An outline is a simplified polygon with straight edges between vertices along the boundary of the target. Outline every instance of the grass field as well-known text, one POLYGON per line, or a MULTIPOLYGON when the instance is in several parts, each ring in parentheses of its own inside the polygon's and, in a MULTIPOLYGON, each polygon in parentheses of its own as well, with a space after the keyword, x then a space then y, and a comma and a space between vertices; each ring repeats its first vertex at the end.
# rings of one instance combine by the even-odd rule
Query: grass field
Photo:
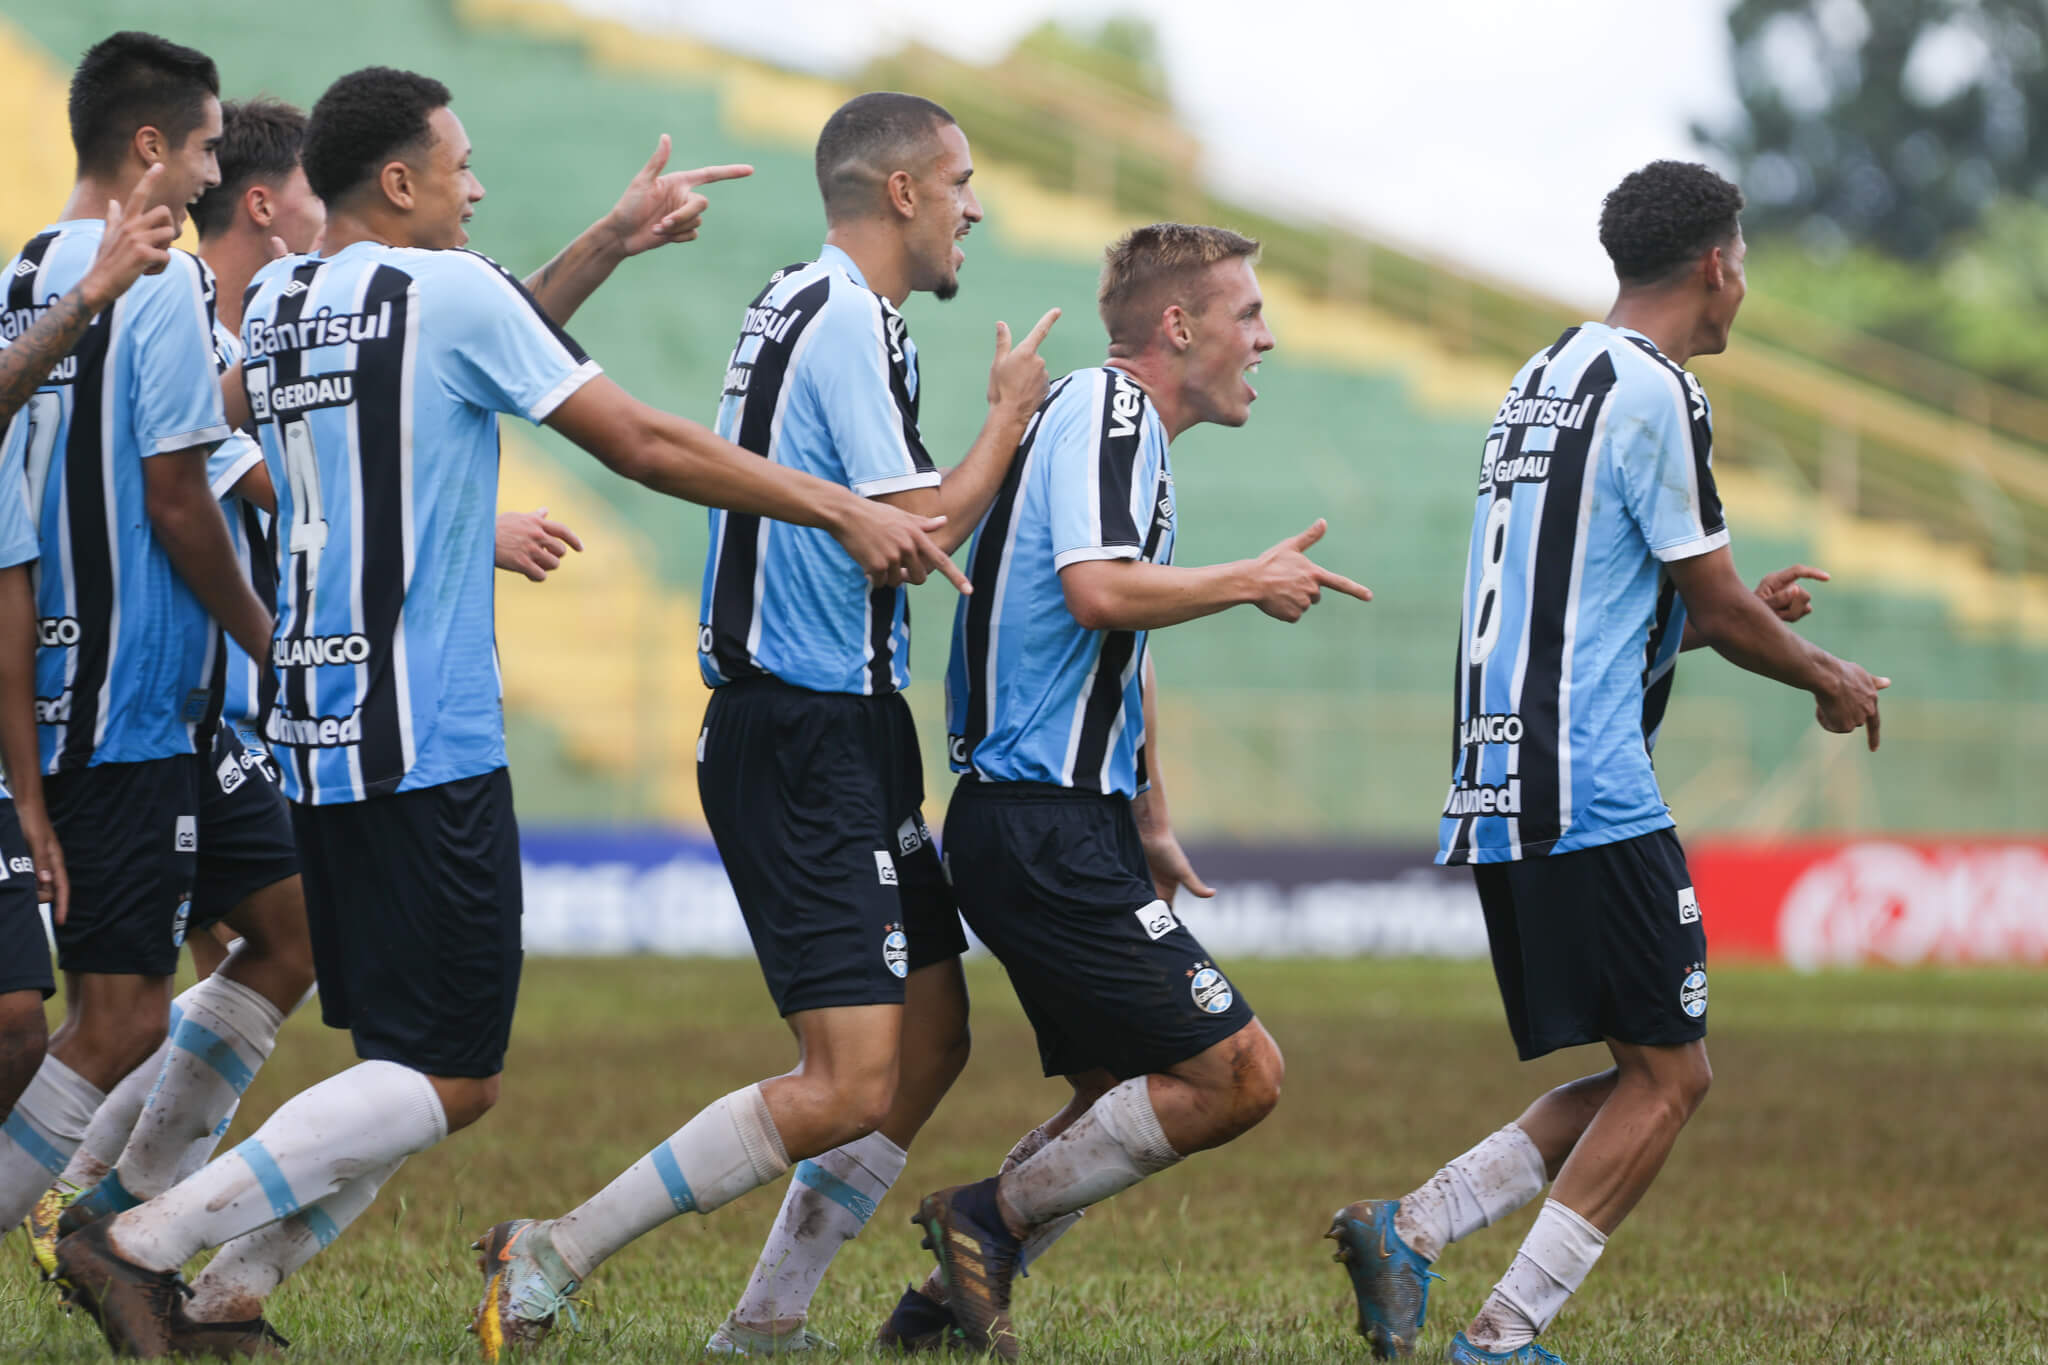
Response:
MULTIPOLYGON (((2015 973, 1807 976, 1726 968, 1715 971, 1712 1044, 1719 1082, 1662 1177, 1547 1340, 1571 1362, 2048 1362, 2048 976, 2015 973)), ((1548 1085, 1595 1067, 1591 1053, 1516 1064, 1483 966, 1362 962, 1248 964, 1233 972, 1289 1055, 1287 1093, 1273 1118, 1231 1148, 1197 1158, 1095 1211, 1019 1288, 1017 1313, 1028 1359, 1358 1361, 1344 1280, 1318 1239, 1334 1206, 1356 1197, 1402 1193, 1548 1085)), ((717 1094, 788 1066, 790 1049, 750 964, 639 960, 531 962, 502 1106, 479 1126, 411 1162, 359 1224, 271 1302, 298 1361, 471 1358, 464 1322, 477 1292, 465 1245, 497 1218, 557 1212, 594 1190, 717 1094)), ((864 1237, 842 1253, 820 1297, 812 1326, 856 1349, 925 1261, 907 1219, 920 1192, 987 1172, 1017 1136, 1059 1105, 1060 1089, 1038 1077, 1028 1032, 998 971, 977 963, 975 1060, 864 1237)), ((778 1185, 705 1218, 682 1218, 622 1253, 596 1276, 583 1331, 543 1349, 554 1362, 691 1359, 738 1293, 782 1191, 778 1185)), ((105 1354, 95 1330, 62 1316, 29 1272, 18 1234, 0 1251, 0 1359, 89 1361, 105 1354)), ((1506 1264, 1531 1212, 1449 1250, 1421 1358, 1436 1358, 1506 1264)), ((349 1062, 346 1039, 300 1017, 250 1094, 237 1135, 293 1090, 349 1062)))

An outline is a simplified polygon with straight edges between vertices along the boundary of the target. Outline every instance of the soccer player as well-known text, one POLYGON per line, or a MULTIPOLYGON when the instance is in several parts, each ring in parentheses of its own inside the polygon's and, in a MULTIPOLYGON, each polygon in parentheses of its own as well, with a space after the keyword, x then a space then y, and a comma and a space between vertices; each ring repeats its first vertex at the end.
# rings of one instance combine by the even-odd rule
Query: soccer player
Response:
MULTIPOLYGON (((208 273, 194 257, 174 250, 163 272, 145 278, 96 318, 9 430, 7 459, 20 459, 42 553, 34 570, 40 638, 36 669, 39 754, 51 822, 62 843, 73 896, 57 933, 58 963, 66 975, 67 1020, 52 1039, 36 1084, 53 1100, 40 1171, 0 1158, 0 1227, 14 1224, 70 1155, 104 1093, 163 1043, 177 952, 205 890, 226 887, 231 905, 269 873, 230 850, 218 857, 199 849, 201 741, 211 738, 206 669, 216 619, 248 649, 261 650, 270 617, 241 576, 205 475, 208 452, 229 434, 214 368, 208 273)), ((217 179, 218 77, 207 56, 151 35, 123 31, 87 50, 70 84, 70 121, 79 177, 60 220, 30 240, 7 268, 9 313, 44 305, 72 288, 90 269, 107 229, 101 215, 154 171, 150 199, 181 221, 187 205, 217 179)), ((214 1031, 239 1060, 274 1035, 273 1007, 259 992, 291 970, 284 954, 250 953, 241 986, 223 981, 214 1031)))
MULTIPOLYGON (((43 1003, 55 990, 39 902, 48 902, 58 924, 69 914, 69 888, 61 848, 45 807, 34 701, 38 624, 30 565, 41 554, 21 465, 0 454, 0 754, 12 791, 0 786, 0 1134, 0 1189, 35 1181, 56 1159, 52 1131, 79 1117, 64 1107, 66 1086, 45 1086, 16 1108, 44 1061, 47 1042, 43 1003)), ((103 312, 145 273, 165 269, 176 230, 169 208, 151 203, 162 173, 154 170, 140 179, 126 202, 108 201, 104 231, 91 265, 77 284, 51 304, 8 309, 0 330, 0 423, 11 423, 103 312)))
MULTIPOLYGON (((147 1356, 185 1348, 180 1267, 203 1247, 227 1245, 215 1262, 261 1263, 273 1285, 339 1234, 407 1156, 474 1122, 495 1103, 520 967, 520 870, 495 661, 491 576, 498 412, 548 422, 618 472, 665 493, 832 529, 868 576, 914 578, 952 567, 925 532, 940 525, 746 454, 695 425, 643 405, 610 381, 510 274, 461 245, 482 187, 470 170, 470 146, 445 85, 414 73, 373 67, 338 78, 311 112, 302 162, 328 213, 321 257, 285 256, 257 274, 244 316, 241 374, 278 494, 279 626, 269 657, 278 679, 262 725, 291 798, 325 1020, 351 1031, 361 1063, 290 1099, 246 1142, 154 1200, 63 1239, 56 1251, 61 1275, 118 1351, 147 1356)), ((603 219, 535 278, 566 315, 629 254, 658 245, 703 207, 694 187, 732 168, 656 177, 649 166, 621 207, 653 211, 603 219)))
POLYGON ((1149 633, 1248 603, 1283 621, 1296 621, 1329 589, 1369 601, 1367 589, 1312 562, 1305 553, 1325 532, 1320 520, 1255 559, 1202 567, 1173 566, 1176 519, 1169 443, 1201 422, 1242 427, 1257 395, 1247 378, 1274 345, 1252 263, 1258 243, 1224 228, 1163 223, 1135 230, 1108 248, 1097 300, 1110 345, 1107 362, 1059 380, 1037 413, 971 549, 972 604, 956 613, 947 686, 950 757, 961 778, 948 810, 946 855, 964 919, 1004 965, 1036 1034, 1045 1075, 1068 1078, 1074 1099, 1035 1135, 1044 1145, 997 1176, 926 1195, 915 1217, 935 1253, 958 1343, 1010 1359, 1018 1351, 1008 1307, 1025 1240, 1197 1152, 1225 1144, 1259 1123, 1278 1101, 1284 1064, 1275 1042, 1168 901, 1193 875, 1173 833, 1151 744, 1149 633))
MULTIPOLYGON (((567 1296, 619 1248, 682 1212, 708 1213, 802 1162, 846 1144, 871 1192, 901 1172, 905 1144, 964 1065, 967 1000, 957 958, 966 945, 921 809, 922 765, 907 702, 907 595, 893 584, 875 588, 825 535, 734 511, 713 513, 700 634, 700 666, 713 691, 699 748, 699 781, 710 826, 747 922, 770 993, 799 1044, 796 1069, 718 1099, 586 1203, 556 1220, 502 1222, 480 1242, 487 1288, 474 1322, 488 1354, 543 1336, 567 1296)), ((967 137, 943 107, 909 94, 874 92, 851 99, 826 121, 815 154, 829 232, 818 260, 777 271, 746 313, 728 371, 718 429, 771 464, 807 470, 866 498, 946 517, 939 544, 960 544, 993 496, 1047 383, 1037 348, 1058 315, 1050 311, 1015 348, 999 323, 986 422, 961 463, 941 475, 920 441, 918 358, 899 309, 913 291, 953 298, 965 256, 958 243, 981 218, 967 137)), ((778 1333, 750 1330, 747 1299, 710 1347, 745 1352, 812 1342, 798 1323, 778 1333)), ((791 1199, 837 1178, 808 1165, 792 1186, 791 1199)))
POLYGON ((1409 1355, 1422 1328, 1430 1268, 1449 1244, 1509 1214, 1556 1183, 1517 1257, 1449 1354, 1457 1362, 1556 1362, 1535 1340, 1584 1281, 1612 1233, 1646 1192, 1708 1088, 1706 945, 1702 913, 1650 761, 1681 650, 1707 644, 1741 667, 1814 694, 1821 726, 1842 734, 1867 725, 1870 749, 1879 744, 1878 679, 1785 628, 1809 610, 1804 565, 1770 574, 1753 594, 1738 578, 1711 469, 1711 418, 1705 393, 1685 363, 1723 350, 1745 292, 1740 190, 1704 166, 1659 160, 1627 176, 1605 200, 1598 230, 1620 285, 1607 319, 1574 326, 1520 369, 1485 438, 1458 646, 1452 781, 1441 823, 1439 863, 1473 865, 1510 1030, 1524 1061, 1569 1046, 1604 1043, 1614 1066, 1551 1091, 1402 1200, 1364 1200, 1339 1210, 1330 1229, 1357 1293, 1361 1331, 1381 1358, 1409 1355))

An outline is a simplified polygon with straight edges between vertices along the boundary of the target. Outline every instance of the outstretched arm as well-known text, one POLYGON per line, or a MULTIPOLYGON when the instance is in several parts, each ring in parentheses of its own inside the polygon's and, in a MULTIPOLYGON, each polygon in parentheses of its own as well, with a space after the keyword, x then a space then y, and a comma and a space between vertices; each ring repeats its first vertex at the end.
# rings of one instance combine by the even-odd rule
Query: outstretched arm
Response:
POLYGON ((1686 606, 1691 627, 1721 655, 1742 668, 1813 694, 1817 702, 1816 719, 1825 729, 1842 734, 1867 726, 1869 747, 1875 751, 1879 742, 1878 692, 1889 685, 1889 679, 1874 677, 1859 665, 1837 658, 1789 629, 1762 598, 1748 589, 1736 572, 1730 551, 1724 546, 1703 555, 1668 562, 1665 566, 1686 606))
POLYGON ((639 402, 606 376, 599 375, 580 386, 547 416, 545 421, 622 476, 681 500, 828 530, 869 577, 878 582, 921 582, 933 571, 944 573, 963 594, 972 590, 964 575, 929 534, 945 524, 935 519, 919 517, 752 454, 699 425, 639 402))
POLYGON ((1312 562, 1305 553, 1328 529, 1321 518, 1303 532, 1286 539, 1256 559, 1196 568, 1154 564, 1135 559, 1081 560, 1059 570, 1066 606, 1079 624, 1089 630, 1148 630, 1165 628, 1243 604, 1254 604, 1274 618, 1293 623, 1318 601, 1326 586, 1362 601, 1371 601, 1371 590, 1312 562))
POLYGON ((715 166, 662 174, 670 153, 670 137, 663 133, 652 157, 629 183, 616 206, 524 281, 525 286, 557 326, 566 326, 570 318, 625 258, 665 245, 694 240, 710 201, 697 190, 705 184, 752 175, 752 166, 740 164, 715 166))
MULTIPOLYGON (((1782 621, 1789 623, 1801 620, 1812 612, 1812 597, 1809 590, 1800 585, 1799 580, 1831 581, 1826 571, 1801 564, 1796 564, 1767 575, 1756 585, 1755 594, 1782 621)), ((1681 651, 1689 651, 1708 645, 1707 641, 1689 618, 1682 636, 1681 651)))

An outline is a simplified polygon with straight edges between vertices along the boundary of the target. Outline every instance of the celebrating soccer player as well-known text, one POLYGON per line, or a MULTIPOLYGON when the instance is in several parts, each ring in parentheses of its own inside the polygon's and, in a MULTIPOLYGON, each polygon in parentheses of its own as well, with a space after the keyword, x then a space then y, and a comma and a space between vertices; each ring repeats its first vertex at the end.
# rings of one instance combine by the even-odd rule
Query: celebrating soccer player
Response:
POLYGON ((1607 320, 1574 327, 1521 368, 1486 437, 1470 544, 1458 655, 1452 781, 1441 824, 1439 863, 1473 865, 1509 1026, 1524 1061, 1569 1046, 1604 1043, 1614 1067, 1551 1091, 1402 1200, 1365 1200, 1340 1209, 1331 1228, 1358 1295, 1359 1329, 1380 1357, 1408 1356, 1422 1327, 1431 1266, 1449 1245, 1554 1188, 1510 1268, 1450 1352, 1454 1362, 1556 1362, 1534 1339, 1549 1326, 1653 1180, 1708 1088, 1706 943, 1701 909, 1650 762, 1680 650, 1707 644, 1740 666, 1815 695, 1820 725, 1837 733, 1867 726, 1870 749, 1878 747, 1880 679, 1812 645, 1784 626, 1810 609, 1803 565, 1770 574, 1752 594, 1737 576, 1711 468, 1711 420, 1705 393, 1685 363, 1723 350, 1745 291, 1740 191, 1706 167, 1660 160, 1626 177, 1605 201, 1599 231, 1620 285, 1607 320))
POLYGON ((478 1119, 495 1102, 520 967, 520 874, 494 654, 491 579, 498 412, 550 423, 616 470, 664 493, 833 529, 866 575, 918 579, 951 563, 925 533, 935 523, 747 455, 697 426, 640 404, 604 376, 558 325, 626 256, 692 233, 704 202, 695 185, 741 169, 637 175, 621 203, 535 278, 556 319, 494 262, 460 248, 482 187, 469 170, 470 146, 444 85, 411 73, 373 67, 338 79, 312 110, 303 159, 309 184, 328 209, 322 257, 286 256, 257 274, 244 318, 242 379, 278 494, 279 628, 268 656, 278 678, 262 724, 292 802, 325 1020, 351 1030, 362 1063, 292 1098, 248 1141, 156 1199, 65 1238, 56 1249, 60 1273, 118 1350, 150 1356, 179 1348, 181 1267, 197 1251, 255 1233, 279 1279, 358 1215, 404 1158, 478 1119))
MULTIPOLYGON (((905 593, 895 584, 872 585, 828 536, 737 512, 714 512, 700 635, 701 668, 714 689, 698 754, 704 807, 776 1004, 800 1045, 796 1070, 718 1099, 587 1203, 554 1221, 500 1223, 481 1242, 487 1293, 475 1320, 488 1352, 543 1335, 565 1298, 616 1250, 680 1212, 708 1213, 805 1159, 782 1213, 816 1206, 822 1188, 868 1210, 904 1166, 904 1148, 965 1063, 967 998, 958 960, 966 942, 922 814, 922 764, 906 700, 909 631, 905 593)), ((1015 348, 999 323, 986 423, 962 462, 941 475, 918 437, 919 366, 899 308, 913 291, 953 297, 964 255, 958 243, 981 218, 967 139, 944 108, 909 94, 869 93, 841 106, 822 130, 815 159, 830 232, 818 260, 778 271, 747 311, 726 379, 718 430, 771 463, 805 470, 869 498, 947 519, 936 539, 948 549, 962 541, 994 495, 1047 381, 1037 348, 1058 314, 1049 312, 1015 348)), ((864 1222, 858 1213, 800 1248, 771 1240, 763 1262, 788 1263, 800 1291, 761 1273, 708 1345, 717 1352, 771 1352, 813 1345, 801 1314, 833 1251, 864 1222)))
MULTIPOLYGON (((105 1093, 164 1043, 177 950, 194 917, 240 901, 275 877, 265 854, 202 846, 201 756, 212 737, 206 671, 216 618, 247 650, 261 651, 271 619, 240 574, 205 473, 209 451, 229 434, 213 360, 210 278, 195 257, 173 250, 166 265, 97 316, 10 430, 9 459, 19 459, 42 553, 34 572, 39 626, 35 703, 50 820, 63 845, 72 901, 56 932, 59 964, 66 974, 67 1017, 22 1105, 20 1134, 39 1133, 38 1167, 0 1158, 0 1227, 17 1221, 70 1156, 105 1093)), ((87 275, 108 232, 103 214, 147 182, 147 199, 181 221, 187 205, 216 181, 220 117, 215 66, 205 55, 147 34, 122 32, 89 49, 71 80, 69 114, 79 176, 59 222, 33 237, 7 268, 10 316, 47 304, 87 275)), ((227 1000, 213 1026, 239 1065, 251 1048, 266 1052, 280 1014, 264 996, 280 958, 253 950, 213 994, 227 1000)), ((240 927, 265 948, 277 946, 263 915, 240 927)))
MULTIPOLYGON (((1023 1142, 1001 1175, 926 1196, 916 1216, 935 1255, 956 1342, 1011 1358, 1018 1348, 1009 1313, 1011 1285, 1028 1247, 1073 1215, 1200 1151, 1226 1144, 1261 1121, 1279 1099, 1281 1054, 1248 1004, 1170 905, 1178 886, 1200 887, 1173 833, 1152 745, 1148 633, 1245 604, 1295 622, 1329 589, 1369 601, 1368 590, 1306 558, 1325 528, 1321 520, 1254 559, 1199 568, 1172 565, 1176 520, 1169 443, 1201 422, 1243 426, 1256 396, 1248 377, 1274 345, 1252 263, 1258 244, 1226 229, 1165 223, 1136 230, 1108 249, 1098 300, 1110 344, 1107 363, 1062 378, 1036 414, 1001 490, 976 534, 968 566, 976 590, 956 614, 947 684, 950 758, 962 776, 947 813, 947 857, 963 916, 1004 965, 1035 1031, 1045 1074, 1069 1079, 1072 1102, 1023 1142)), ((909 1335, 919 1306, 907 1294, 884 1340, 909 1349, 943 1344, 948 1334, 909 1335)))

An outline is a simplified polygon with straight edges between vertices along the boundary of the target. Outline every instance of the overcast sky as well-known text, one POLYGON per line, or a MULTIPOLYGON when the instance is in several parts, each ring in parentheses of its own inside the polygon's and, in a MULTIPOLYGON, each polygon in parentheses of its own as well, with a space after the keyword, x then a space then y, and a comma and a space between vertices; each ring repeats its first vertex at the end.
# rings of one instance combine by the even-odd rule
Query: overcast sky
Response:
POLYGON ((1147 15, 1160 32, 1177 109, 1207 145, 1212 180, 1228 193, 1351 224, 1591 307, 1604 301, 1612 280, 1594 233, 1601 196, 1627 171, 1659 156, 1700 157, 1687 129, 1695 118, 1717 122, 1734 108, 1723 0, 1446 0, 1443 4, 1220 0, 992 0, 575 0, 581 7, 656 27, 675 27, 789 66, 840 75, 913 37, 972 61, 998 58, 1021 33, 1050 15, 1087 24, 1117 12, 1147 15))

